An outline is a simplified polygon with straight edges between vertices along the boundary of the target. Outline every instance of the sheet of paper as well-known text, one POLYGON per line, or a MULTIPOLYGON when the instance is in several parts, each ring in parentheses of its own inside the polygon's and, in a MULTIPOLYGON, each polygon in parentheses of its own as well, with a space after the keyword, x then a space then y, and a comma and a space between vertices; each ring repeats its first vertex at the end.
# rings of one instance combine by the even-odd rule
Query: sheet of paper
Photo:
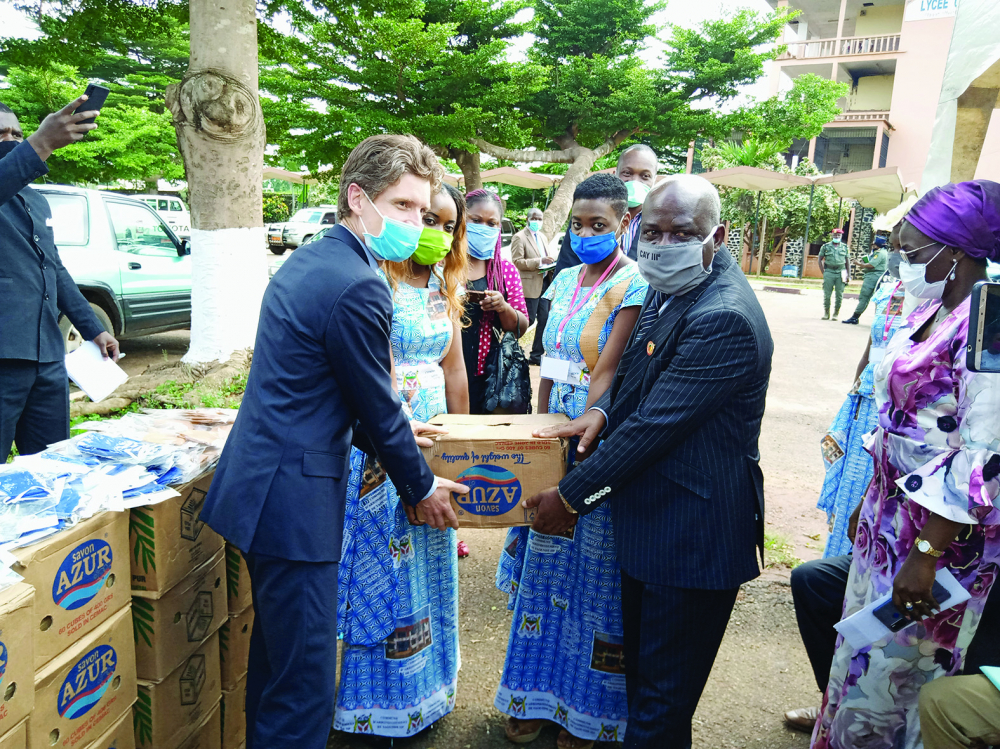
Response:
MULTIPOLYGON (((891 592, 874 601, 834 626, 837 630, 854 649, 859 650, 887 637, 893 633, 873 614, 874 610, 892 598, 891 592)), ((958 582, 946 567, 937 571, 935 579, 950 593, 947 599, 938 602, 944 611, 968 600, 971 596, 958 582)))
POLYGON ((983 673, 997 689, 1000 689, 1000 666, 981 666, 981 670, 983 673))
POLYGON ((104 360, 99 348, 95 343, 88 341, 66 356, 66 365, 69 376, 87 395, 94 402, 99 402, 111 394, 114 390, 128 379, 128 375, 112 359, 104 360))

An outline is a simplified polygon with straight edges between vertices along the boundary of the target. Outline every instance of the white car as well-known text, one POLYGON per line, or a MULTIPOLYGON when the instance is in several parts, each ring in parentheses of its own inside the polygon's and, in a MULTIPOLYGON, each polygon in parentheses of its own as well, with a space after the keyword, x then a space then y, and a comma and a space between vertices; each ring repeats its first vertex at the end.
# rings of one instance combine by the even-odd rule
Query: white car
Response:
POLYGON ((188 209, 184 202, 179 197, 172 195, 134 195, 133 197, 146 203, 164 219, 180 239, 190 239, 190 229, 191 221, 188 209))
POLYGON ((281 255, 288 249, 294 249, 308 241, 318 231, 336 224, 336 206, 323 205, 314 207, 300 209, 286 222, 269 224, 267 228, 267 241, 270 251, 275 254, 281 255))

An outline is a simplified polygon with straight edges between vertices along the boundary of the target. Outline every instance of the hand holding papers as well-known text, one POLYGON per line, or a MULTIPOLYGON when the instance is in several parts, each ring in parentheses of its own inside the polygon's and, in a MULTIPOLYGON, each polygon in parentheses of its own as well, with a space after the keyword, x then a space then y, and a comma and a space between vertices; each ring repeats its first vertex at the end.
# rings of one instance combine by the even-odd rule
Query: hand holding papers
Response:
POLYGON ((93 402, 99 402, 111 394, 114 390, 128 379, 128 375, 112 359, 104 359, 98 346, 90 341, 86 341, 76 350, 66 355, 66 364, 68 375, 87 395, 93 402))

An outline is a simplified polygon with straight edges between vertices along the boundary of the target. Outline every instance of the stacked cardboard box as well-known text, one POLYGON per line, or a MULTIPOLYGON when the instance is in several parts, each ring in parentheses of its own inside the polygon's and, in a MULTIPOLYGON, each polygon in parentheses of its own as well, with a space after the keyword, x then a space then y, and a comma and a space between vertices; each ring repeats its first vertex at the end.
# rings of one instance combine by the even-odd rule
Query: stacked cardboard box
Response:
POLYGON ((139 680, 138 699, 134 709, 134 741, 138 749, 178 749, 191 743, 208 748, 216 745, 204 744, 205 726, 215 721, 217 745, 221 736, 219 710, 222 688, 218 630, 228 621, 227 584, 224 540, 200 520, 200 512, 212 479, 208 474, 178 489, 181 496, 131 511, 130 536, 137 672, 139 680))
POLYGON ((26 721, 34 706, 34 646, 32 630, 34 625, 34 589, 29 585, 20 583, 0 591, 0 749, 24 749, 26 745, 27 726, 26 721))
POLYGON ((103 513, 13 553, 18 562, 13 568, 36 590, 29 629, 32 633, 34 708, 27 723, 27 748, 34 749, 49 747, 90 747, 130 712, 136 697, 135 652, 132 637, 131 594, 124 582, 128 573, 128 515, 124 513, 103 513))
POLYGON ((241 553, 236 547, 227 544, 226 559, 229 619, 220 631, 222 694, 221 716, 222 732, 222 749, 239 749, 246 741, 245 701, 249 648, 254 616, 248 571, 241 553))

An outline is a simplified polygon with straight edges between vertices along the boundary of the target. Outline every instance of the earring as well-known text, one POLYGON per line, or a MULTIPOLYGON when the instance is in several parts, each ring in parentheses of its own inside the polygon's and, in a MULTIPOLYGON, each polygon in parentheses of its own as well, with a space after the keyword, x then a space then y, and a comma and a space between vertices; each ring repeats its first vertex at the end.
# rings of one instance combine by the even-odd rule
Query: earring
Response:
POLYGON ((954 264, 949 277, 953 282, 956 278, 956 276, 955 269, 957 264, 958 263, 954 264))

